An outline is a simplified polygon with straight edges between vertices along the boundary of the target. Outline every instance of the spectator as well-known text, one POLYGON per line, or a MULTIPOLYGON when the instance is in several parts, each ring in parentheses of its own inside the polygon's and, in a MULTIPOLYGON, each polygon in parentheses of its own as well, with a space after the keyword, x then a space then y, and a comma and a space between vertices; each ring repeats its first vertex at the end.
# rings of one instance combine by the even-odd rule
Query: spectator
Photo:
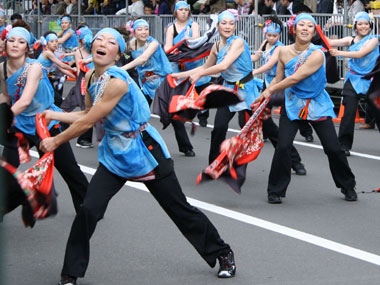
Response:
POLYGON ((88 0, 82 0, 81 3, 81 11, 85 11, 87 9, 88 5, 88 0))
POLYGON ((340 16, 332 16, 327 22, 324 27, 324 30, 328 32, 328 34, 331 39, 340 38, 343 36, 343 19, 344 5, 344 1, 342 0, 335 0, 334 3, 333 10, 333 14, 336 15, 342 15, 340 16))
POLYGON ((365 1, 359 0, 351 0, 350 2, 350 6, 348 10, 348 16, 352 24, 354 21, 355 16, 358 12, 365 11, 365 8, 363 2, 365 1))
POLYGON ((172 5, 166 0, 158 0, 157 3, 158 8, 158 12, 157 15, 167 15, 172 14, 171 11, 170 6, 172 5))
POLYGON ((66 9, 67 5, 64 0, 58 0, 58 2, 56 6, 55 7, 54 14, 57 15, 61 15, 65 14, 66 9))
POLYGON ((248 15, 250 10, 250 4, 248 0, 234 0, 234 1, 237 6, 238 15, 248 15))
POLYGON ((267 8, 270 9, 267 14, 271 14, 276 15, 278 14, 281 15, 286 13, 286 7, 283 6, 280 1, 276 0, 264 0, 264 3, 267 8))
POLYGON ((96 15, 100 10, 99 4, 97 0, 89 0, 88 3, 88 5, 85 11, 84 10, 84 14, 89 15, 96 15))
POLYGON ((71 15, 77 15, 79 14, 78 1, 79 0, 71 0, 72 7, 71 11, 71 15))
MULTIPOLYGON (((264 0, 259 0, 258 3, 258 14, 262 16, 263 15, 271 14, 272 10, 272 9, 266 6, 264 2, 264 0)), ((255 13, 254 8, 255 10, 255 1, 253 0, 249 0, 250 5, 250 9, 249 14, 250 14, 254 15, 255 13)))
POLYGON ((317 3, 317 13, 327 13, 331 14, 333 11, 333 0, 318 0, 317 3))
POLYGON ((114 15, 116 12, 116 7, 115 9, 116 4, 114 2, 116 1, 110 0, 104 0, 101 4, 100 2, 101 9, 101 13, 105 15, 114 15))
POLYGON ((64 0, 64 1, 66 4, 67 5, 65 11, 66 14, 70 15, 72 10, 73 5, 71 1, 72 0, 64 0))
POLYGON ((147 15, 152 15, 154 11, 154 7, 152 3, 153 2, 147 2, 146 4, 145 2, 144 9, 144 14, 147 15))
POLYGON ((311 13, 312 13, 311 9, 302 3, 304 1, 298 0, 299 1, 287 0, 280 0, 282 5, 286 7, 285 15, 296 15, 302 12, 311 13))
POLYGON ((52 7, 52 2, 54 1, 45 0, 41 0, 41 13, 45 15, 50 15, 52 11, 51 9, 52 7))
MULTIPOLYGON (((304 0, 303 4, 304 4, 312 10, 312 13, 316 13, 317 11, 317 2, 318 0, 317 1, 313 0, 304 0)), ((333 2, 334 2, 334 0, 330 0, 333 2)))
MULTIPOLYGON (((144 14, 144 4, 142 0, 132 0, 132 4, 128 6, 128 14, 130 14, 132 16, 143 16, 144 14)), ((116 15, 126 15, 127 13, 127 7, 116 12, 116 15)))
POLYGON ((204 3, 201 7, 201 14, 218 14, 223 11, 227 9, 226 0, 206 0, 205 5, 204 3))

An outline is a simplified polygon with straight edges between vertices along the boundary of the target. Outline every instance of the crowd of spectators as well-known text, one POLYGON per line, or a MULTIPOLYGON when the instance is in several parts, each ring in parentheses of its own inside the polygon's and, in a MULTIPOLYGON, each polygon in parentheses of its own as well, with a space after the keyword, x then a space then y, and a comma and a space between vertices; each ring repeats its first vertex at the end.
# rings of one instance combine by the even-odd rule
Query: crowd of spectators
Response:
MULTIPOLYGON (((126 15, 128 10, 128 14, 132 16, 155 15, 163 15, 172 14, 173 8, 176 0, 129 0, 130 6, 126 8, 126 0, 83 0, 81 3, 81 14, 86 15, 126 15)), ((326 13, 343 14, 343 0, 259 0, 258 7, 258 15, 268 14, 289 15, 297 14, 300 11, 314 13, 326 13)), ((205 14, 218 13, 228 8, 233 8, 237 9, 239 15, 251 15, 255 14, 254 5, 254 0, 187 0, 191 7, 192 14, 205 14)), ((76 15, 79 13, 78 0, 40 0, 40 13, 47 15, 60 15, 65 14, 76 15)), ((351 16, 360 11, 369 9, 369 0, 349 0, 348 5, 348 15, 351 16)), ((37 0, 33 0, 33 5, 32 14, 38 14, 37 0)))

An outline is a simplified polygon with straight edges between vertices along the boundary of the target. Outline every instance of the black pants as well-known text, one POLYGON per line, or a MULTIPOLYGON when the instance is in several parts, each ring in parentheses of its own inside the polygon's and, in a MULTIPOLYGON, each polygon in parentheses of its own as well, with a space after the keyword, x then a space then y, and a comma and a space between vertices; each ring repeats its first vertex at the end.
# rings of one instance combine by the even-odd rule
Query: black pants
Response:
MULTIPOLYGON (((72 199, 76 212, 78 212, 85 196, 86 190, 87 192, 88 183, 87 179, 81 170, 77 163, 70 145, 69 142, 67 142, 60 145, 54 152, 54 167, 58 170, 62 177, 65 181, 69 188, 72 199)), ((28 140, 30 148, 36 146, 41 157, 44 154, 38 149, 40 141, 41 141, 38 135, 32 135, 24 134, 24 137, 28 140)), ((14 157, 10 159, 14 164, 15 167, 18 167, 19 163, 18 154, 17 152, 12 152, 14 157)), ((60 130, 53 127, 50 131, 51 136, 55 136, 59 134, 60 130)), ((54 191, 54 183, 52 191, 54 191)))
MULTIPOLYGON (((291 179, 291 160, 290 151, 295 136, 299 127, 299 120, 290 121, 286 114, 286 110, 282 110, 280 118, 279 135, 278 143, 273 158, 269 177, 268 188, 268 194, 275 193, 285 198, 286 191, 291 179)), ((343 150, 341 149, 331 117, 325 120, 316 122, 314 121, 307 121, 312 125, 322 144, 324 151, 328 158, 330 170, 336 187, 349 190, 354 188, 356 184, 354 175, 349 167, 348 162, 343 150)))
MULTIPOLYGON (((216 229, 213 225, 203 213, 188 203, 182 191, 179 183, 173 170, 170 175, 161 179, 149 181, 144 183, 154 197, 183 234, 203 258, 211 267, 215 266, 217 257, 228 252, 231 248, 220 237, 216 229)), ((95 230, 98 221, 104 214, 111 198, 120 190, 127 180, 116 175, 107 170, 102 164, 100 164, 90 183, 87 193, 80 211, 76 216, 72 226, 66 249, 64 264, 61 274, 79 277, 84 277, 89 262, 90 246, 90 239, 95 230)))
POLYGON ((356 114, 360 97, 355 91, 349 79, 345 84, 343 89, 342 96, 342 104, 344 107, 344 114, 341 120, 338 136, 342 149, 346 150, 350 150, 352 147, 354 139, 354 135, 355 123, 356 114))
MULTIPOLYGON (((263 131, 263 136, 268 138, 274 147, 275 149, 278 143, 279 131, 278 127, 275 123, 272 118, 273 117, 269 117, 269 118, 263 121, 262 129, 263 131)), ((291 150, 291 165, 292 167, 300 163, 301 163, 301 158, 297 150, 292 143, 291 150)))
POLYGON ((301 136, 305 137, 306 138, 308 136, 312 135, 313 132, 311 127, 309 123, 306 121, 301 121, 299 128, 301 136))
MULTIPOLYGON (((217 109, 214 122, 214 127, 211 133, 211 141, 209 155, 209 165, 217 158, 220 153, 220 145, 226 138, 228 127, 230 121, 234 116, 236 112, 231 112, 227 106, 223 107, 217 109)), ((242 128, 245 124, 246 120, 249 115, 245 110, 238 112, 239 116, 239 126, 242 128)))

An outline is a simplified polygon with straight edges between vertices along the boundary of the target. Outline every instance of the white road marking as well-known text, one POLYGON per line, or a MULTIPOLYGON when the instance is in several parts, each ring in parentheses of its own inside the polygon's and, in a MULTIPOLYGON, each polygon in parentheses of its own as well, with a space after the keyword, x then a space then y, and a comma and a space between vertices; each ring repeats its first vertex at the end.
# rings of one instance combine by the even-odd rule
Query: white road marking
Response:
MULTIPOLYGON (((358 249, 314 235, 310 234, 284 226, 274 223, 225 208, 191 198, 187 197, 188 202, 194 206, 207 211, 242 222, 290 237, 311 244, 345 255, 380 266, 380 256, 375 254, 358 249)), ((143 183, 131 182, 127 182, 125 185, 143 191, 149 192, 143 183)), ((81 165, 80 165, 82 172, 92 175, 95 173, 96 169, 81 165)), ((30 151, 31 155, 38 158, 38 153, 35 151, 30 151)), ((308 146, 311 145, 304 143, 308 146)))
MULTIPOLYGON (((363 153, 356 152, 350 151, 351 155, 352 156, 356 156, 360 157, 365 158, 376 160, 380 160, 380 156, 376 156, 363 153)), ((323 149, 321 145, 318 145, 311 143, 302 142, 298 141, 294 141, 294 144, 308 147, 313 148, 319 149, 323 149)), ((228 131, 234 133, 239 133, 240 131, 240 130, 229 128, 228 127, 228 131)), ((157 115, 152 114, 151 117, 158 118, 160 117, 157 115)), ((208 124, 207 127, 209 128, 213 128, 214 126, 210 124, 208 124)), ((195 124, 199 126, 200 125, 196 122, 194 122, 195 124)))

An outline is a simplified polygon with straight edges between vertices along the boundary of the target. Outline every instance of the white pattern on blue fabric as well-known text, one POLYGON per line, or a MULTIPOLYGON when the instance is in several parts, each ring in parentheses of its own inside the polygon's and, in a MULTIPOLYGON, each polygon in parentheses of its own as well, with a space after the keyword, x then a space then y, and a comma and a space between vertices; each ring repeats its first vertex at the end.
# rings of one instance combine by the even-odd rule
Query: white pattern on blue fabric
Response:
MULTIPOLYGON (((299 115, 302 108, 306 106, 307 99, 311 98, 308 108, 307 120, 317 120, 323 117, 335 117, 334 106, 329 95, 325 90, 327 80, 325 70, 325 63, 316 71, 316 72, 289 88, 285 89, 285 103, 287 115, 290 120, 300 120, 299 115)), ((317 51, 323 53, 320 48, 322 47, 311 44, 306 52, 301 54, 293 58, 285 64, 285 77, 288 77, 295 73, 299 66, 303 64, 312 53, 312 52, 317 51)))
MULTIPOLYGON (((238 81, 242 79, 252 72, 253 67, 252 64, 249 48, 244 39, 244 50, 242 54, 229 66, 227 70, 223 71, 221 74, 225 81, 234 82, 238 81)), ((251 80, 251 81, 244 83, 244 90, 239 86, 238 92, 240 97, 244 98, 245 100, 229 107, 230 112, 234 112, 244 110, 250 110, 250 106, 253 102, 260 94, 255 80, 251 80)), ((239 37, 233 36, 227 39, 227 44, 220 49, 217 55, 217 64, 223 61, 225 57, 230 49, 233 41, 239 37)), ((224 82, 224 86, 234 89, 235 86, 228 84, 224 82)))

